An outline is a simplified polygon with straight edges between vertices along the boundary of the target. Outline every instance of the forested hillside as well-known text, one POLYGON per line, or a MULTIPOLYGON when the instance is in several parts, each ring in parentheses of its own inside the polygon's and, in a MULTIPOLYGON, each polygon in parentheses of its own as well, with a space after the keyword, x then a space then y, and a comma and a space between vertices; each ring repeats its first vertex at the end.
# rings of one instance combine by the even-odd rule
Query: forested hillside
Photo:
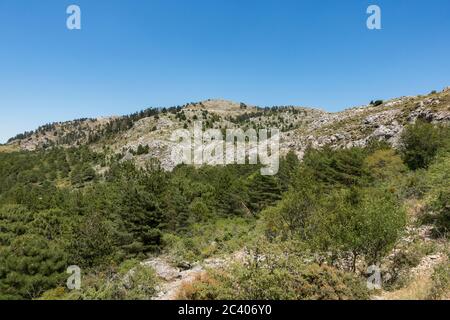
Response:
POLYGON ((155 270, 139 263, 153 257, 163 257, 179 269, 189 269, 207 259, 241 253, 242 258, 198 274, 195 280, 184 283, 177 294, 178 298, 193 299, 367 299, 375 294, 384 295, 404 289, 416 280, 410 272, 429 256, 438 255, 421 298, 448 298, 450 278, 448 265, 450 214, 450 134, 448 126, 418 120, 403 131, 396 150, 383 140, 373 139, 364 146, 341 149, 328 146, 307 149, 302 160, 293 152, 286 153, 281 162, 277 176, 261 176, 256 165, 239 165, 194 167, 182 165, 171 171, 163 170, 157 158, 137 164, 105 148, 90 148, 85 146, 61 147, 0 153, 0 299, 149 299, 157 295, 164 281, 155 270), (380 292, 368 292, 365 282, 367 266, 377 264, 389 276, 380 292), (83 269, 82 289, 72 291, 66 288, 66 267, 76 265, 83 269))

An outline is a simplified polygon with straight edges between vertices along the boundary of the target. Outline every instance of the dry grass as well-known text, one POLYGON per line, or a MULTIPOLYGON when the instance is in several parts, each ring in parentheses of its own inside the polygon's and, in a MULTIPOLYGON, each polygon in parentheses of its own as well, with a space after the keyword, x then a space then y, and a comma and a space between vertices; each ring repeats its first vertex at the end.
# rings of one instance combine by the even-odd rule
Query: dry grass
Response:
POLYGON ((9 144, 7 145, 0 145, 0 153, 9 153, 17 151, 19 151, 19 148, 17 144, 9 145, 9 144))
POLYGON ((448 272, 448 259, 444 258, 436 261, 434 265, 425 269, 421 269, 420 273, 416 273, 408 282, 405 286, 397 290, 387 292, 387 291, 381 293, 376 299, 387 300, 450 300, 450 290, 449 279, 450 275, 448 272), (447 269, 443 268, 447 265, 447 269))
POLYGON ((208 293, 206 296, 202 289, 206 287, 218 285, 217 281, 209 276, 206 272, 202 272, 196 276, 193 280, 189 281, 184 281, 181 285, 176 295, 176 300, 209 300, 213 297, 208 297, 208 293))
POLYGON ((382 298, 385 300, 426 300, 432 287, 432 282, 430 276, 426 275, 427 276, 422 276, 415 279, 411 282, 405 287, 395 291, 383 293, 382 298))

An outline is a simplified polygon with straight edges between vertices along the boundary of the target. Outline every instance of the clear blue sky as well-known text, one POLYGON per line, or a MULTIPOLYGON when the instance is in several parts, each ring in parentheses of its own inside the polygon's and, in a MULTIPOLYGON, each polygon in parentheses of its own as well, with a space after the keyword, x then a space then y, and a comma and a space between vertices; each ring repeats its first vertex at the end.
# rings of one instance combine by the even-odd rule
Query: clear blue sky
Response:
POLYGON ((372 99, 427 93, 434 89, 439 90, 450 84, 450 0, 415 1, 411 0, 272 0, 42 0, 0 0, 0 143, 15 134, 47 122, 69 120, 74 118, 131 113, 148 106, 169 106, 211 98, 224 98, 263 106, 286 104, 316 106, 332 111, 366 103, 372 99), (369 31, 366 27, 366 10, 369 4, 378 4, 382 10, 382 31, 369 31), (71 4, 80 5, 82 12, 82 31, 66 30, 66 7, 71 4))

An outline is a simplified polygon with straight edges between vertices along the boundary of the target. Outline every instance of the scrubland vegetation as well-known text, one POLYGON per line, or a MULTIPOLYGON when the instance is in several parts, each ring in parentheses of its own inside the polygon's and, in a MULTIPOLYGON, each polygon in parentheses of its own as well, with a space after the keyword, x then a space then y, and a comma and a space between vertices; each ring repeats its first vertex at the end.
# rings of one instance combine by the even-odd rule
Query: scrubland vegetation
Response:
MULTIPOLYGON (((422 258, 434 250, 421 244, 408 244, 408 250, 393 251, 407 232, 408 226, 430 226, 434 238, 447 248, 450 223, 450 129, 419 121, 404 130, 399 151, 385 143, 374 141, 364 148, 308 150, 302 162, 292 152, 281 160, 280 171, 276 176, 261 176, 257 165, 238 165, 196 168, 182 165, 171 172, 163 171, 156 161, 149 162, 145 168, 136 167, 132 162, 123 162, 107 152, 94 152, 87 147, 49 149, 41 151, 0 153, 0 299, 149 299, 156 293, 159 280, 152 270, 138 264, 149 257, 164 254, 176 265, 185 268, 204 259, 244 251, 245 258, 230 265, 203 273, 193 282, 184 284, 177 296, 184 299, 368 299, 370 295, 365 284, 367 266, 374 264, 385 265, 391 277, 384 290, 394 290, 407 286, 408 280, 400 272, 418 265, 422 258), (69 265, 79 265, 83 271, 83 284, 81 290, 70 291, 65 289, 66 269, 69 265), (409 204, 413 201, 421 205, 416 217, 412 217, 409 204)), ((427 298, 438 299, 448 297, 450 279, 447 250, 446 261, 434 269, 427 298)))

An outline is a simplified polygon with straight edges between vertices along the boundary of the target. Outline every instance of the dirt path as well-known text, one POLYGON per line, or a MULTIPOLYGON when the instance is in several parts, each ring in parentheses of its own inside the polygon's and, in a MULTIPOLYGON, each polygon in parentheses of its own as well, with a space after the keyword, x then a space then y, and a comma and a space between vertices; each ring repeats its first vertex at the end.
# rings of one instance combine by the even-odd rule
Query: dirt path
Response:
POLYGON ((208 269, 218 269, 224 267, 233 261, 237 261, 243 258, 245 254, 242 252, 238 252, 234 254, 223 258, 211 258, 195 265, 191 268, 186 270, 182 270, 171 265, 166 257, 159 257, 142 262, 142 265, 150 267, 154 269, 157 275, 162 281, 158 289, 158 292, 152 300, 175 300, 179 290, 184 283, 188 283, 193 281, 200 275, 208 269))
POLYGON ((412 278, 408 285, 397 290, 388 292, 384 291, 380 294, 373 297, 374 300, 420 300, 427 299, 429 293, 432 285, 431 277, 434 267, 441 263, 446 259, 445 255, 438 253, 439 254, 434 254, 424 257, 418 266, 410 270, 412 278))

